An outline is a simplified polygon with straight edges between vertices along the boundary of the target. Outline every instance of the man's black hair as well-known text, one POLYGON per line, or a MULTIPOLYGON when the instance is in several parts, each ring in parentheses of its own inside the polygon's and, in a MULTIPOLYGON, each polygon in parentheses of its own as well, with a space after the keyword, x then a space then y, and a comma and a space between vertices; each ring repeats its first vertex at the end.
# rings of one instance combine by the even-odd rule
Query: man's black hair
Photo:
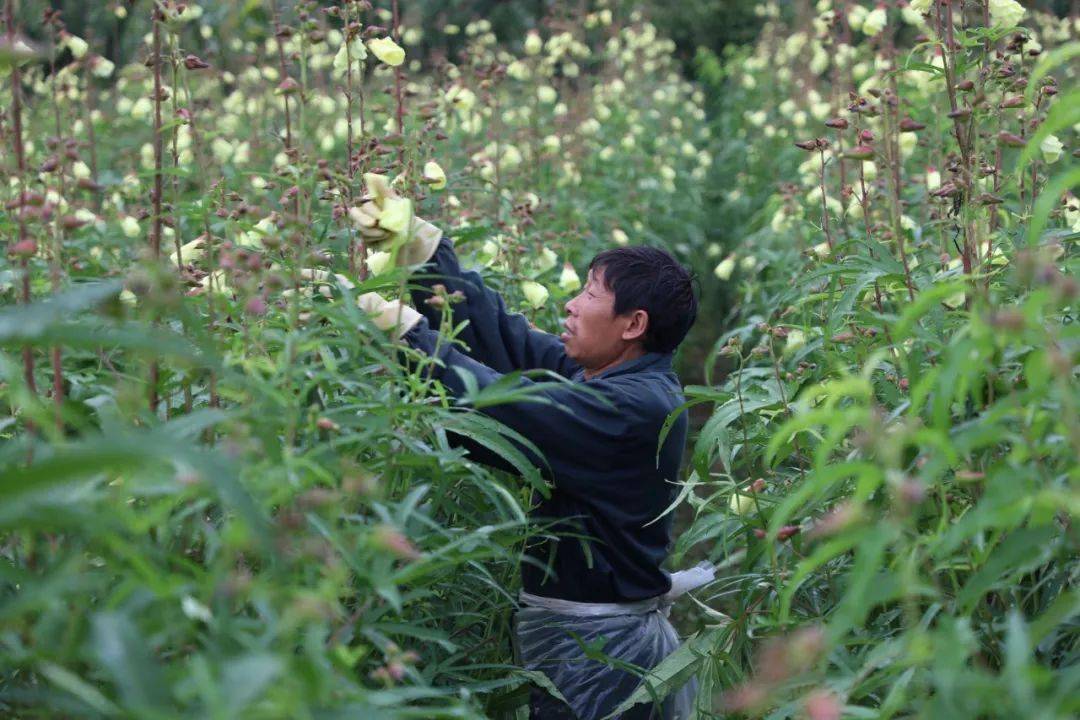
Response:
POLYGON ((665 250, 647 246, 609 248, 597 254, 590 263, 588 269, 602 272, 604 285, 615 295, 614 314, 621 315, 640 308, 648 313, 648 323, 643 343, 645 352, 673 352, 685 337, 697 317, 698 303, 693 287, 696 277, 665 250))

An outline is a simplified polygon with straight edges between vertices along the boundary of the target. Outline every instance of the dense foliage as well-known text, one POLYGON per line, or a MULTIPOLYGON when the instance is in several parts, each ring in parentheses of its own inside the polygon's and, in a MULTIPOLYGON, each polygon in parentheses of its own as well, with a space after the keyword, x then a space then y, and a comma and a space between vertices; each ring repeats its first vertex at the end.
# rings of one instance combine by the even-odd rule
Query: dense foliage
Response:
POLYGON ((739 287, 739 320, 717 342, 713 355, 734 369, 725 380, 689 389, 690 401, 715 408, 697 438, 687 493, 696 519, 680 537, 675 559, 709 548, 709 557, 736 563, 725 581, 700 597, 704 622, 719 608, 731 616, 712 631, 715 653, 703 677, 724 693, 724 709, 769 717, 1071 717, 1077 712, 1077 486, 1080 451, 1076 263, 1080 226, 1075 159, 1080 103, 1076 84, 1077 20, 1027 12, 1014 2, 924 2, 870 5, 822 2, 796 27, 784 23, 775 4, 761 8, 769 20, 756 46, 698 59, 716 100, 717 177, 723 197, 719 213, 739 239, 715 271, 739 287))
POLYGON ((347 2, 102 4, 92 27, 112 30, 88 43, 41 3, 9 1, 0 45, 3 185, 0 335, 0 710, 15 717, 520 717, 524 684, 543 680, 512 666, 508 628, 530 493, 544 484, 511 435, 476 410, 518 397, 507 385, 449 399, 354 304, 358 293, 404 294, 409 278, 363 245, 353 223, 362 172, 381 171, 455 242, 461 257, 540 327, 553 330, 591 255, 614 244, 659 243, 702 272, 706 302, 694 334, 712 346, 687 394, 689 411, 705 420, 688 447, 672 570, 708 557, 722 577, 675 608, 687 643, 650 677, 649 691, 664 694, 693 672, 700 678, 699 717, 1067 717, 1076 713, 1078 413, 1076 308, 1077 169, 1076 20, 1026 12, 1014 2, 802 3, 785 19, 776 4, 758 4, 756 44, 697 56, 698 87, 681 77, 672 42, 628 3, 549 4, 540 24, 507 43, 485 18, 453 23, 423 4, 347 2), (467 433, 521 469, 518 477, 483 468, 448 442, 447 432, 467 433))
MULTIPOLYGON (((228 4, 167 6, 152 24, 150 2, 121 11, 125 42, 141 39, 134 62, 117 68, 52 15, 20 15, 47 44, 4 83, 6 207, 0 226, 10 248, 0 275, 7 309, 0 318, 4 378, 2 656, 4 714, 229 717, 462 717, 509 706, 527 676, 512 669, 507 629, 529 496, 541 479, 499 427, 474 410, 508 398, 502 387, 452 401, 400 364, 393 348, 352 302, 362 291, 404 292, 406 275, 363 247, 351 216, 365 171, 387 172, 426 217, 452 235, 465 265, 477 266, 513 307, 550 330, 581 281, 577 272, 599 248, 677 237, 681 256, 703 252, 705 212, 699 188, 711 160, 702 93, 676 73, 668 42, 638 15, 554 15, 511 47, 498 46, 486 20, 428 30, 458 39, 459 56, 413 55, 425 36, 406 16, 391 41, 392 11, 349 2, 324 11, 307 2, 267 17, 230 11, 228 4), (523 468, 523 478, 496 475, 448 444, 449 431, 469 434, 523 468)), ((4 48, 7 62, 31 54, 18 38, 4 48)))

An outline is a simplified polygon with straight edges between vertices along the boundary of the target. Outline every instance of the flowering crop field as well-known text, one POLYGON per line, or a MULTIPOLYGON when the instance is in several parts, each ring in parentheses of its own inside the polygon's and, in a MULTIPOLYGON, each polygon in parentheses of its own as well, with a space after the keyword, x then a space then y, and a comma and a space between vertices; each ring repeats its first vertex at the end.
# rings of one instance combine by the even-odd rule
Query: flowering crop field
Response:
MULTIPOLYGON (((671 570, 705 559, 718 565, 718 579, 681 600, 672 615, 685 643, 646 677, 626 706, 669 694, 696 675, 698 718, 1068 718, 1080 713, 1078 546, 1080 419, 1077 253, 1080 21, 1002 0, 759 3, 756 43, 697 53, 689 71, 646 12, 629 2, 554 3, 522 35, 501 36, 488 18, 451 22, 422 2, 95 2, 81 30, 45 2, 2 0, 0 299, 0 713, 6 717, 261 718, 524 718, 528 686, 545 679, 513 665, 509 629, 531 496, 544 482, 510 432, 478 410, 516 397, 498 386, 453 399, 401 351, 355 302, 365 291, 407 298, 408 275, 389 252, 364 245, 363 174, 384 174, 415 212, 451 236, 461 259, 539 328, 554 331, 593 254, 626 243, 664 246, 702 277, 703 304, 691 345, 679 353, 693 429, 676 505, 671 570), (475 463, 447 434, 467 435, 519 469, 512 475, 475 463)), ((440 293, 432 300, 448 314, 457 298, 440 293)))

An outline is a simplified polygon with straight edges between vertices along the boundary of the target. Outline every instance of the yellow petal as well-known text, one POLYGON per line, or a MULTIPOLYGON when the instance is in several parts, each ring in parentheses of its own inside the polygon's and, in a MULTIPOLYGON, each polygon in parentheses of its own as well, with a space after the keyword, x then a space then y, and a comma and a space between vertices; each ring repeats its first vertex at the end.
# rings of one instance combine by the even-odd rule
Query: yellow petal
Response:
POLYGON ((412 218, 412 201, 407 198, 393 197, 384 200, 383 209, 379 219, 379 226, 398 235, 407 231, 412 218))
POLYGON ((393 67, 399 66, 405 61, 405 51, 390 38, 375 38, 368 41, 367 46, 377 58, 384 63, 393 67))
POLYGON ((391 253, 386 251, 377 251, 372 253, 366 258, 365 262, 369 270, 372 275, 380 275, 391 267, 391 253))

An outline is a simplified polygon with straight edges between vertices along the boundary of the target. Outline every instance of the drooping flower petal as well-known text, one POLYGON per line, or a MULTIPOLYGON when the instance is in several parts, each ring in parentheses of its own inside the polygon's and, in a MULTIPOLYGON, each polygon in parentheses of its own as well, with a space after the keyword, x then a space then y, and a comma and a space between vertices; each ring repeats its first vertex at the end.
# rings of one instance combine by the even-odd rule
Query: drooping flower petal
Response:
POLYGON ((388 65, 394 67, 400 66, 405 61, 405 51, 391 38, 385 37, 368 40, 367 45, 372 52, 379 60, 388 65))

